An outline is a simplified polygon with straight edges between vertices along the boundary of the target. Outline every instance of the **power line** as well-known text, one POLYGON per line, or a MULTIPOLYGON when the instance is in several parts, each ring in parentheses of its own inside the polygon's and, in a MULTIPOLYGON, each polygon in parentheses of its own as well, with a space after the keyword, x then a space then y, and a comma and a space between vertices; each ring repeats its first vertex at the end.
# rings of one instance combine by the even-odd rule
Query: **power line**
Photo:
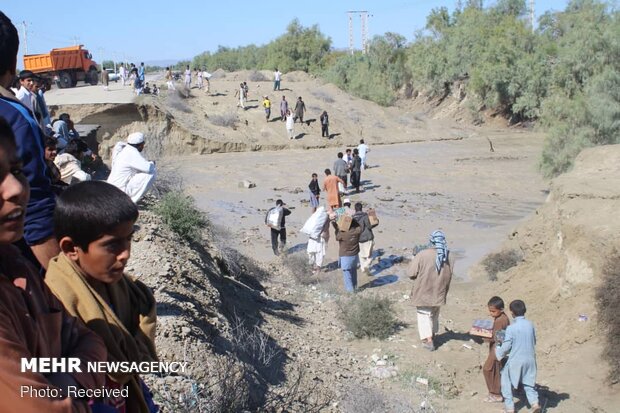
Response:
POLYGON ((24 44, 25 50, 24 54, 28 54, 28 42, 27 25, 25 21, 22 21, 23 34, 24 40, 24 44))
POLYGON ((368 11, 364 10, 363 11, 357 10, 351 10, 347 12, 348 16, 349 34, 349 49, 351 54, 353 54, 355 49, 354 41, 353 26, 353 18, 354 14, 359 13, 360 18, 361 22, 361 30, 362 52, 364 55, 367 51, 368 43, 368 18, 371 16, 368 11))

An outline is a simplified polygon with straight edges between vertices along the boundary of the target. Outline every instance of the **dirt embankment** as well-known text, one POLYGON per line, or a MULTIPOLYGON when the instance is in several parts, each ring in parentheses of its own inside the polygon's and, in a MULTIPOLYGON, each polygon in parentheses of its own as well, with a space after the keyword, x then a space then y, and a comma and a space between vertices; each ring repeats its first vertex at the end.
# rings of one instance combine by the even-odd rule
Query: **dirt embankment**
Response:
MULTIPOLYGON (((102 125, 98 135, 100 143, 100 154, 106 159, 114 144, 136 130, 145 131, 150 138, 146 149, 152 157, 227 152, 356 146, 362 138, 370 145, 410 142, 452 140, 464 139, 476 134, 478 130, 466 123, 460 124, 451 120, 452 112, 448 110, 444 116, 437 116, 431 103, 385 108, 374 103, 353 97, 331 84, 326 84, 305 74, 296 72, 286 75, 281 92, 272 92, 272 82, 266 79, 271 75, 252 72, 222 73, 211 81, 211 93, 193 87, 189 98, 185 98, 177 91, 162 90, 160 96, 139 96, 133 103, 62 104, 62 97, 55 100, 56 104, 50 106, 54 114, 68 112, 77 123, 102 125), (295 123, 295 139, 288 140, 284 122, 280 122, 280 103, 285 96, 292 110, 301 95, 306 107, 304 123, 295 123), (241 80, 260 79, 248 82, 250 90, 245 109, 236 107, 238 100, 234 95, 241 80), (330 121, 328 138, 322 137, 319 117, 324 110, 328 112, 330 121), (262 103, 264 95, 269 95, 272 105, 270 121, 266 121, 262 103)), ((82 88, 84 94, 106 94, 99 88, 82 88)))
POLYGON ((539 339, 538 356, 539 370, 545 370, 547 381, 554 382, 556 388, 565 390, 564 398, 570 398, 589 411, 616 411, 619 405, 618 384, 610 388, 607 378, 610 366, 601 357, 604 347, 617 344, 617 337, 609 339, 601 334, 595 295, 597 289, 606 287, 601 285, 604 268, 620 245, 620 220, 616 218, 620 207, 620 144, 584 150, 578 157, 573 170, 553 180, 548 199, 527 222, 517 228, 504 246, 505 250, 517 250, 523 257, 523 262, 500 276, 500 293, 509 299, 523 298, 528 306, 528 316, 536 321, 539 339))

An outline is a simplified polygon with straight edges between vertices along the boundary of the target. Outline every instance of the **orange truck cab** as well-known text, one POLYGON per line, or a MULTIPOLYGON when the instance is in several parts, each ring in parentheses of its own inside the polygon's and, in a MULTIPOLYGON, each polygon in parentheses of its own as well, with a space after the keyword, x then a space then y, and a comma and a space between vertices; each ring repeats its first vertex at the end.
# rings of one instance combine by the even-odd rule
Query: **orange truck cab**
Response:
POLYGON ((74 87, 78 81, 82 80, 93 85, 97 85, 99 78, 99 73, 97 69, 97 65, 88 50, 84 49, 82 45, 51 49, 50 53, 42 54, 24 55, 24 68, 42 77, 48 86, 53 82, 57 84, 59 88, 67 88, 74 87))

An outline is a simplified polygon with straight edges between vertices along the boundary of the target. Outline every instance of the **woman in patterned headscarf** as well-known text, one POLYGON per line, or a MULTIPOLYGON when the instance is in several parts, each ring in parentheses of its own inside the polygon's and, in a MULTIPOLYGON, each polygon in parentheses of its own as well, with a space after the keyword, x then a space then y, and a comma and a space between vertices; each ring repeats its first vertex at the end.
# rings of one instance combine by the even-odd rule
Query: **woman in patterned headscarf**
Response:
POLYGON ((430 248, 419 252, 414 258, 408 270, 409 277, 415 281, 411 295, 413 303, 417 306, 417 319, 420 338, 423 342, 423 347, 431 351, 435 350, 434 338, 439 328, 438 316, 441 305, 445 305, 446 299, 453 273, 454 261, 448 250, 444 232, 437 230, 430 235, 430 248))

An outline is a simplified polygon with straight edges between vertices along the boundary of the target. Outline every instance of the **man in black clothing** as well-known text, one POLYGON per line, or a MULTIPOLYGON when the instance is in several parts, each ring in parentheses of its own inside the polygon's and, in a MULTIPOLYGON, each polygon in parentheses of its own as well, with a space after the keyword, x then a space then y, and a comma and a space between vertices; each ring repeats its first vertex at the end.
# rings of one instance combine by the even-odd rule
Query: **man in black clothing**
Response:
POLYGON ((312 208, 312 212, 315 213, 320 203, 320 194, 321 190, 318 181, 318 176, 316 173, 312 173, 312 178, 309 185, 310 195, 310 203, 312 208))
POLYGON ((321 114, 320 119, 322 133, 322 137, 329 137, 329 129, 328 131, 329 123, 329 119, 328 115, 326 111, 325 111, 321 114))
POLYGON ((272 249, 275 255, 279 255, 279 252, 283 251, 286 245, 286 238, 285 217, 291 214, 291 211, 285 207, 286 204, 281 200, 277 200, 275 209, 280 208, 282 211, 280 221, 279 230, 271 226, 271 239, 272 249), (280 239, 280 245, 278 245, 278 236, 280 239))

